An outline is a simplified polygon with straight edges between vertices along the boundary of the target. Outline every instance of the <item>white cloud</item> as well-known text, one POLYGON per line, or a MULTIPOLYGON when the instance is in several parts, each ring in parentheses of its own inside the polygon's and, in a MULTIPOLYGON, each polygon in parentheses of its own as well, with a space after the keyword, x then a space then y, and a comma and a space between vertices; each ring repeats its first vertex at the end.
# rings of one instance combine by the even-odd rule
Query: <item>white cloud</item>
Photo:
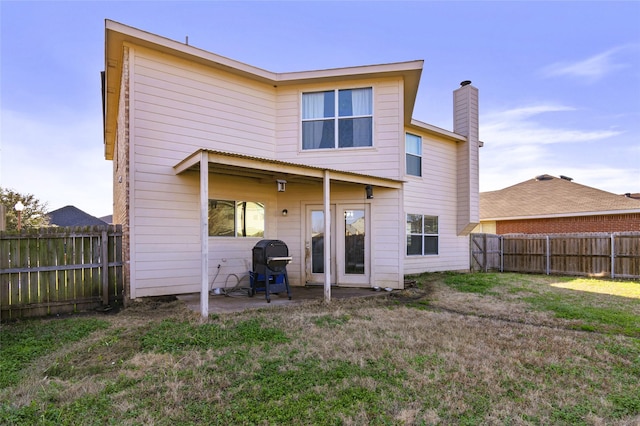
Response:
POLYGON ((531 179, 538 175, 546 173, 556 176, 563 175, 573 177, 576 182, 614 193, 628 192, 638 192, 638 170, 631 167, 614 168, 600 163, 599 150, 604 153, 607 148, 604 144, 595 143, 624 134, 620 131, 603 129, 588 130, 569 128, 562 128, 548 123, 555 120, 545 120, 542 115, 548 113, 561 114, 576 110, 572 107, 553 104, 535 104, 486 114, 481 117, 480 135, 485 144, 480 151, 480 190, 484 192, 500 189, 531 179))
POLYGON ((623 132, 613 130, 582 130, 553 127, 534 120, 536 116, 546 113, 558 113, 576 110, 571 107, 553 104, 538 104, 497 112, 490 113, 481 117, 481 138, 495 146, 540 145, 586 142, 600 140, 616 136, 623 132))
POLYGON ((109 215, 112 210, 112 162, 104 160, 102 137, 102 123, 100 117, 85 117, 52 113, 47 122, 39 121, 27 115, 2 110, 2 141, 0 163, 0 185, 22 193, 30 193, 43 202, 52 210, 69 205, 73 205, 90 214, 97 216, 109 215))
POLYGON ((582 82, 593 83, 618 70, 628 67, 628 65, 619 60, 620 53, 634 46, 622 46, 610 49, 604 52, 576 62, 558 62, 550 65, 542 69, 542 75, 549 77, 564 76, 580 78, 582 82))

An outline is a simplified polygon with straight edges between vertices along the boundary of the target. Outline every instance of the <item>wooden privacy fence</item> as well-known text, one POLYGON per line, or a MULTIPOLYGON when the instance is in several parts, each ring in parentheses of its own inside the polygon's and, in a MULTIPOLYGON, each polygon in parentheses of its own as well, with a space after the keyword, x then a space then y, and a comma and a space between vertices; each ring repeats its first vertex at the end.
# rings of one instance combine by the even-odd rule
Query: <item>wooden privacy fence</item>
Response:
POLYGON ((122 225, 107 225, 105 226, 61 228, 55 227, 28 230, 13 234, 0 232, 0 311, 2 320, 65 313, 101 307, 110 307, 113 303, 121 301, 123 292, 122 253, 122 225))
POLYGON ((484 234, 471 234, 471 270, 476 271, 497 270, 501 271, 552 274, 596 276, 616 278, 640 278, 640 233, 636 232, 623 233, 560 234, 540 235, 508 234, 504 235, 484 234))

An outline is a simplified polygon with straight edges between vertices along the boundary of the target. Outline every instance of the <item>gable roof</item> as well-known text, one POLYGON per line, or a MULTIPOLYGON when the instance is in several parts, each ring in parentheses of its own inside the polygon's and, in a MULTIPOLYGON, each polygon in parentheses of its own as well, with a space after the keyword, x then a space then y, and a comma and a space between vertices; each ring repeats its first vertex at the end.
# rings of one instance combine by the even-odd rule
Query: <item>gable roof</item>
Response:
POLYGON ((50 225, 55 225, 63 227, 72 226, 83 226, 106 225, 107 223, 102 220, 90 215, 74 206, 69 205, 48 213, 50 220, 50 225))
POLYGON ((105 159, 112 159, 116 133, 117 112, 122 72, 122 53, 124 44, 129 43, 149 48, 213 68, 218 69, 275 87, 298 84, 355 80, 365 78, 374 78, 400 76, 404 79, 404 109, 405 125, 410 123, 424 62, 423 60, 319 70, 280 73, 272 72, 237 61, 176 41, 106 19, 105 24, 105 70, 103 74, 103 96, 105 159))
POLYGON ((569 178, 564 177, 560 178, 545 174, 537 177, 500 190, 480 193, 480 217, 482 221, 524 219, 613 214, 640 213, 640 200, 608 192, 576 183, 569 178))

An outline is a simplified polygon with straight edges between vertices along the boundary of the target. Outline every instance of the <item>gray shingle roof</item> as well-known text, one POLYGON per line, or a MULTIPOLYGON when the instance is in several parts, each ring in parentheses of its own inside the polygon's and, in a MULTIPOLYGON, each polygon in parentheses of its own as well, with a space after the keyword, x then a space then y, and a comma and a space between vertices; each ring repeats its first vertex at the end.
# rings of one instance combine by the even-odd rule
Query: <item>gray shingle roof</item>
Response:
POLYGON ((573 216, 590 215, 599 213, 604 214, 640 213, 640 200, 582 185, 571 181, 567 178, 559 178, 545 174, 509 187, 500 190, 480 193, 480 219, 485 220, 543 217, 573 216))
POLYGON ((107 223, 102 220, 90 215, 79 209, 73 206, 66 206, 48 213, 50 220, 50 224, 64 227, 71 226, 83 226, 106 225, 107 223))

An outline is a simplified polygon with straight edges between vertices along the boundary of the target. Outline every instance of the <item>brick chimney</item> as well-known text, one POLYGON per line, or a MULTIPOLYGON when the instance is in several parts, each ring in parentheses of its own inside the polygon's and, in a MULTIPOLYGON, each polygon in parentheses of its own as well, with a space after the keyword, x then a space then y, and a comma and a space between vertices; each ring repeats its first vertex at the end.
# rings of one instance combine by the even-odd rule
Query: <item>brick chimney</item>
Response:
POLYGON ((468 235, 479 222, 479 102, 478 89, 471 85, 471 81, 466 80, 461 83, 459 88, 454 91, 453 96, 454 115, 453 119, 454 125, 453 132, 466 137, 466 142, 458 142, 457 151, 457 229, 458 235, 468 235))

